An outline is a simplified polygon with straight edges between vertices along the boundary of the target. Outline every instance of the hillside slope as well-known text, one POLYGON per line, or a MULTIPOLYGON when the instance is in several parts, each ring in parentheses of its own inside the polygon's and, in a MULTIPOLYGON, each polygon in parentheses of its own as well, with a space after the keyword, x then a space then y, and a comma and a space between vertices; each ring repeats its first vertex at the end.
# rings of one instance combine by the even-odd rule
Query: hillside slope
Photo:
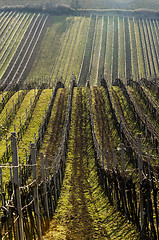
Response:
POLYGON ((70 131, 70 136, 68 146, 68 152, 66 162, 66 173, 58 206, 48 231, 43 237, 44 240, 53 239, 108 239, 139 239, 138 234, 134 227, 115 210, 108 202, 98 182, 97 171, 95 164, 95 155, 91 132, 88 96, 88 88, 75 88, 74 90, 70 131))

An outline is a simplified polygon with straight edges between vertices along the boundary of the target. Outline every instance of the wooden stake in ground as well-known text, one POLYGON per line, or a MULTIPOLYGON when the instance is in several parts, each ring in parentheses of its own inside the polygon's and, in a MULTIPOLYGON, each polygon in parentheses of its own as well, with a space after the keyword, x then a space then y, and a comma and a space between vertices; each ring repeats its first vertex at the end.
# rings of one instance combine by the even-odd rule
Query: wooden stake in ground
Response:
POLYGON ((36 156, 35 151, 36 153, 35 144, 33 143, 31 143, 31 159, 32 163, 33 177, 33 181, 35 181, 34 186, 34 203, 35 213, 36 221, 37 229, 38 239, 41 240, 42 240, 41 224, 40 219, 40 214, 39 203, 38 192, 38 188, 36 176, 36 156))
POLYGON ((43 183, 43 187, 45 199, 45 207, 48 221, 50 219, 49 214, 48 200, 47 191, 46 180, 44 168, 43 154, 42 151, 40 155, 41 161, 41 170, 43 183))
POLYGON ((124 176, 125 171, 125 167, 124 156, 124 145, 122 142, 121 147, 121 161, 122 173, 124 176))
POLYGON ((2 167, 0 167, 0 175, 1 183, 1 187, 2 201, 2 206, 5 206, 5 198, 3 184, 3 178, 2 171, 2 167))
POLYGON ((47 156, 46 155, 45 159, 46 173, 48 185, 49 191, 49 193, 51 206, 52 217, 54 213, 54 208, 52 196, 51 190, 50 187, 51 189, 50 176, 49 178, 50 174, 48 162, 47 156))
POLYGON ((138 139, 138 161, 139 177, 139 182, 140 198, 140 212, 141 228, 141 232, 143 231, 144 223, 144 216, 143 201, 143 196, 141 187, 142 183, 143 175, 143 169, 142 154, 142 145, 141 134, 139 134, 137 135, 138 139))
POLYGON ((117 165, 116 154, 116 149, 114 149, 113 152, 113 159, 115 171, 117 169, 117 165))
POLYGON ((15 132, 11 133, 11 142, 12 156, 13 174, 13 181, 15 193, 16 199, 17 209, 17 213, 19 217, 17 221, 18 221, 18 231, 19 237, 18 235, 18 240, 24 240, 23 222, 22 212, 21 201, 20 190, 19 186, 18 171, 18 161, 17 144, 17 137, 15 132))
POLYGON ((107 167, 108 171, 110 167, 109 162, 109 153, 110 152, 106 151, 106 155, 107 167))

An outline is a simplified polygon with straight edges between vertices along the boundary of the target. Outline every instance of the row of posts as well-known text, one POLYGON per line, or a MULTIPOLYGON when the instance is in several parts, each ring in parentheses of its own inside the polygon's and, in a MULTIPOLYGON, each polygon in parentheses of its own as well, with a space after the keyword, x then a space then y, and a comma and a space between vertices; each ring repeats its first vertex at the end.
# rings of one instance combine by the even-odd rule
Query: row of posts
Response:
MULTIPOLYGON (((144 214, 143 201, 143 197, 141 189, 141 186, 140 188, 143 178, 143 168, 142 151, 142 141, 141 134, 139 134, 137 135, 138 141, 138 163, 139 181, 139 186, 140 192, 139 190, 140 198, 140 210, 141 228, 141 232, 144 226, 144 214)), ((121 167, 122 173, 124 176, 125 170, 124 151, 124 145, 122 142, 121 147, 121 167)), ((113 153, 113 164, 115 169, 117 169, 117 162, 116 155, 116 151, 114 148, 113 153)), ((110 168, 109 157, 109 153, 110 152, 106 151, 106 157, 107 167, 108 171, 110 168)), ((105 168, 104 160, 103 145, 103 136, 102 139, 102 166, 104 170, 105 168)), ((148 162, 148 163, 149 175, 150 173, 150 162, 148 162)))
MULTIPOLYGON (((17 204, 17 212, 19 217, 18 220, 18 225, 19 239, 17 240, 23 240, 24 238, 23 222, 22 211, 21 203, 20 188, 20 184, 18 170, 19 163, 18 162, 17 141, 17 137, 15 132, 11 134, 11 143, 12 155, 13 177, 13 182, 17 204)), ((36 221, 37 229, 38 239, 42 239, 42 236, 40 218, 39 202, 38 193, 38 187, 36 179, 37 179, 36 174, 36 151, 35 144, 31 142, 31 150, 32 168, 33 172, 34 190, 34 204, 36 221)), ((140 185, 143 179, 143 174, 142 149, 141 134, 138 134, 138 161, 139 181, 139 185, 140 185)), ((144 218, 143 199, 141 189, 140 191, 140 211, 141 225, 141 229, 143 228, 144 218)), ((121 144, 121 166, 123 174, 125 172, 124 151, 124 144, 121 144)), ((45 181, 44 181, 44 185, 45 203, 48 215, 48 220, 49 218, 49 211, 48 206, 46 185, 45 181)), ((44 167, 43 158, 43 154, 41 153, 42 178, 43 180, 45 179, 44 167)), ((114 167, 117 168, 116 154, 116 150, 114 150, 113 153, 113 157, 114 167)), ((106 152, 107 165, 108 169, 110 168, 109 163, 109 161, 108 152, 106 152)), ((102 156, 102 161, 103 167, 104 169, 104 159, 102 156)), ((48 166, 46 167, 47 171, 48 171, 48 166)), ((0 174, 1 176, 1 171, 0 174)))
MULTIPOLYGON (((17 213, 19 217, 17 221, 18 221, 18 240, 24 240, 23 218, 22 213, 21 199, 20 190, 20 184, 18 171, 19 165, 18 160, 17 141, 17 137, 15 132, 14 132, 12 133, 11 134, 11 142, 12 156, 13 176, 13 183, 16 200, 17 208, 17 213)), ((41 240, 42 238, 41 226, 40 219, 39 198, 38 197, 38 185, 36 179, 37 179, 36 174, 36 151, 35 144, 33 143, 31 143, 31 151, 32 169, 33 173, 34 189, 34 205, 36 222, 38 238, 39 239, 41 240)))

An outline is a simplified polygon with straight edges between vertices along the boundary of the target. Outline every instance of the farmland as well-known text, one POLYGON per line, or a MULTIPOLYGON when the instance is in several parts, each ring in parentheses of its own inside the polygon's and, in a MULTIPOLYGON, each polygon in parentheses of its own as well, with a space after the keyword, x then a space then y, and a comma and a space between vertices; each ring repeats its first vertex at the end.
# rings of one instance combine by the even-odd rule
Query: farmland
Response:
POLYGON ((33 84, 45 83, 49 86, 55 86, 58 80, 62 81, 66 87, 70 86, 72 76, 76 79, 77 83, 82 86, 86 85, 87 80, 90 80, 91 85, 98 85, 102 76, 106 77, 110 85, 114 79, 119 78, 124 81, 131 78, 135 80, 142 78, 152 79, 159 76, 159 64, 158 60, 159 52, 158 41, 159 37, 157 20, 141 19, 118 17, 100 16, 80 17, 82 16, 70 17, 46 17, 34 14, 17 14, 9 12, 1 13, 1 26, 2 32, 1 37, 1 41, 3 40, 1 55, 1 88, 6 90, 13 85, 24 84, 28 83, 33 84), (38 52, 36 46, 40 40, 41 33, 44 36, 42 41, 38 52))
POLYGON ((159 203, 158 181, 159 171, 158 167, 159 161, 159 43, 159 20, 151 19, 99 14, 94 15, 56 16, 39 13, 28 13, 12 11, 1 11, 0 16, 0 151, 0 195, 0 239, 43 239, 60 239, 87 239, 117 239, 159 239, 158 227, 159 203))
POLYGON ((26 68, 32 55, 38 41, 47 19, 42 16, 33 14, 34 15, 28 14, 17 14, 11 12, 9 13, 2 13, 0 21, 1 21, 1 42, 3 41, 0 57, 1 57, 1 68, 0 73, 1 79, 0 84, 3 89, 8 88, 14 84, 18 84, 24 76, 26 68))
MULTIPOLYGON (((128 18, 96 16, 89 17, 78 17, 66 19, 67 25, 59 40, 62 43, 60 47, 59 42, 51 62, 49 58, 44 63, 44 53, 39 53, 38 57, 31 70, 28 77, 28 81, 33 81, 37 82, 43 79, 42 81, 48 82, 54 87, 59 78, 68 88, 72 75, 76 78, 78 84, 84 87, 88 79, 90 79, 91 85, 98 85, 100 80, 101 76, 105 76, 110 84, 114 79, 120 77, 123 81, 130 78, 136 80, 139 78, 146 78, 151 79, 159 76, 158 51, 158 33, 157 26, 158 22, 154 20, 128 18), (46 67, 42 74, 37 75, 38 69, 43 69, 43 63, 46 67), (78 31, 78 35, 74 29, 74 28, 78 31), (48 62, 48 66, 46 66, 46 62, 48 62), (52 69, 50 69, 51 63, 52 65, 52 69)), ((47 41, 46 39, 43 43, 43 47, 45 48, 47 41)), ((52 29, 55 27, 52 24, 52 29)))
MULTIPOLYGON (((78 225, 85 223, 82 228, 83 230, 79 237, 86 231, 90 234, 102 236, 107 240, 107 233, 118 240, 122 234, 122 239, 130 239, 133 233, 134 239, 138 239, 138 230, 132 225, 124 221, 122 217, 113 213, 113 206, 109 207, 111 197, 113 200, 113 204, 118 208, 112 194, 108 192, 108 201, 103 195, 101 187, 98 186, 96 193, 93 193, 93 199, 88 190, 93 191, 94 187, 98 185, 98 179, 96 171, 97 160, 105 170, 111 173, 111 169, 116 168, 120 171, 123 171, 120 149, 123 142, 125 146, 124 153, 125 169, 126 167, 125 178, 128 180, 132 172, 135 190, 135 193, 138 197, 134 200, 130 200, 128 195, 126 195, 126 201, 134 201, 138 209, 139 205, 138 174, 137 167, 138 141, 138 134, 142 134, 142 156, 144 167, 144 174, 148 174, 147 164, 150 164, 152 173, 157 178, 157 166, 159 158, 158 152, 159 128, 159 124, 157 116, 159 110, 157 103, 156 93, 143 82, 139 85, 130 79, 127 86, 118 80, 113 86, 108 89, 102 81, 102 86, 80 87, 74 87, 72 92, 69 88, 63 88, 64 84, 55 92, 55 88, 51 89, 21 90, 18 92, 13 93, 1 112, 2 120, 2 128, 6 124, 3 119, 7 113, 10 117, 10 121, 8 121, 1 140, 1 160, 3 164, 3 168, 8 167, 7 163, 11 158, 11 152, 10 148, 11 144, 10 131, 16 131, 18 135, 18 150, 20 166, 26 166, 29 161, 30 141, 35 143, 37 147, 37 178, 39 182, 39 190, 41 183, 41 160, 40 153, 41 151, 46 155, 50 173, 56 180, 52 182, 56 190, 52 200, 55 207, 59 195, 58 190, 59 188, 58 177, 60 173, 59 164, 59 159, 66 157, 66 174, 57 210, 51 224, 51 230, 43 237, 48 240, 50 236, 55 237, 58 230, 60 238, 64 235, 72 237, 77 234, 78 225), (114 224, 113 231, 108 227, 106 223, 100 228, 99 219, 103 219, 106 214, 102 211, 106 211, 109 218, 109 223, 113 221, 112 216, 118 216, 116 222, 122 221, 121 228, 117 231, 114 224), (58 153, 63 149, 62 144, 65 133, 66 121, 69 121, 69 130, 66 156, 58 153), (82 218, 78 219, 79 209, 78 205, 85 206, 85 210, 82 214, 82 218), (68 110, 71 105, 71 117, 67 119, 68 110), (84 172, 83 178, 86 183, 80 180, 81 173, 84 172), (125 232, 128 227, 130 235, 125 236, 125 232), (99 212, 99 216, 95 215, 96 207, 99 212), (71 215, 74 220, 73 223, 67 214, 71 215), (102 195, 99 204, 98 194, 102 195), (96 135, 96 142, 94 138, 92 134, 96 135), (61 222, 61 217, 66 220, 61 222), (104 232, 107 227, 108 233, 104 232), (6 107, 8 111, 5 115, 6 107), (65 221, 68 223, 66 228, 65 221), (15 111, 16 115, 11 112, 15 111), (92 222, 91 226, 88 222, 92 222), (60 223, 60 231, 58 226, 60 223)), ((23 172, 21 182, 30 181, 30 178, 26 180, 29 171, 26 167, 23 172)), ((9 175, 8 168, 3 173, 3 182, 8 181, 9 175)), ((154 215, 153 225, 156 226, 156 212, 154 208, 153 217, 154 215)), ((108 177, 108 184, 112 191, 116 191, 111 184, 108 177)), ((140 215, 134 210, 135 217, 140 221, 140 215)), ((156 232, 147 229, 147 234, 153 235, 156 232)), ((118 200, 122 202, 122 194, 118 200)), ((43 205, 41 205, 41 215, 43 211, 43 205)), ((130 207, 126 210, 131 214, 130 207)), ((154 197, 150 190, 151 199, 154 197)), ((3 187, 7 191, 7 185, 3 187)), ((45 228, 43 225, 43 235, 45 228)))

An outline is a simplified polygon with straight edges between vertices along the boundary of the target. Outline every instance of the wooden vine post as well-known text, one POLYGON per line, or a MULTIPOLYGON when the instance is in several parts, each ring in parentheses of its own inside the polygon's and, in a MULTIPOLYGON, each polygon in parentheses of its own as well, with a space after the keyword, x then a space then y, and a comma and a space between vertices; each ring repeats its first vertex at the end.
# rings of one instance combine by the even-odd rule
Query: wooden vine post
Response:
POLYGON ((117 168, 117 163, 116 154, 116 150, 114 148, 113 153, 113 160, 115 171, 117 168))
POLYGON ((41 161, 41 170, 43 183, 44 197, 45 195, 44 199, 45 197, 45 207, 48 221, 49 223, 50 218, 49 214, 48 199, 47 191, 46 180, 44 168, 44 162, 43 157, 44 159, 42 151, 40 155, 41 161))
POLYGON ((55 166, 56 168, 55 163, 55 161, 53 157, 53 177, 54 183, 54 187, 55 191, 54 189, 55 193, 55 205, 57 205, 57 199, 58 201, 57 192, 57 186, 56 175, 56 171, 55 166))
POLYGON ((50 177, 50 174, 48 162, 47 156, 46 155, 45 159, 46 173, 47 179, 49 190, 49 194, 51 205, 51 207, 52 217, 54 213, 54 207, 53 202, 52 195, 50 187, 51 187, 50 179, 49 175, 50 177))
POLYGON ((141 232, 143 231, 144 221, 144 214, 143 199, 142 189, 141 189, 143 177, 143 169, 142 154, 142 145, 141 134, 137 134, 138 140, 138 162, 139 178, 139 182, 140 198, 140 212, 141 228, 141 232))
POLYGON ((38 239, 41 240, 42 240, 42 233, 41 229, 40 214, 39 204, 38 191, 38 186, 36 176, 36 153, 35 144, 33 143, 31 143, 31 159, 32 163, 33 177, 33 181, 35 181, 34 186, 34 203, 35 213, 36 221, 37 229, 38 239))
POLYGON ((22 213, 21 200, 19 184, 18 171, 18 161, 17 144, 17 137, 15 132, 14 132, 12 133, 11 134, 11 141, 12 157, 13 175, 13 182, 15 194, 15 196, 17 207, 17 212, 19 217, 17 221, 18 223, 18 236, 17 234, 18 240, 24 240, 23 220, 22 213))
POLYGON ((3 184, 3 180, 2 171, 2 167, 0 167, 0 175, 1 183, 1 187, 2 201, 2 206, 5 206, 5 197, 3 184))
POLYGON ((106 151, 106 157, 107 167, 108 171, 110 167, 109 160, 109 153, 110 152, 106 151))
POLYGON ((104 170, 104 129, 102 127, 102 166, 104 170))
POLYGON ((125 168, 124 155, 124 145, 122 142, 121 147, 121 165, 123 177, 125 174, 125 168))

